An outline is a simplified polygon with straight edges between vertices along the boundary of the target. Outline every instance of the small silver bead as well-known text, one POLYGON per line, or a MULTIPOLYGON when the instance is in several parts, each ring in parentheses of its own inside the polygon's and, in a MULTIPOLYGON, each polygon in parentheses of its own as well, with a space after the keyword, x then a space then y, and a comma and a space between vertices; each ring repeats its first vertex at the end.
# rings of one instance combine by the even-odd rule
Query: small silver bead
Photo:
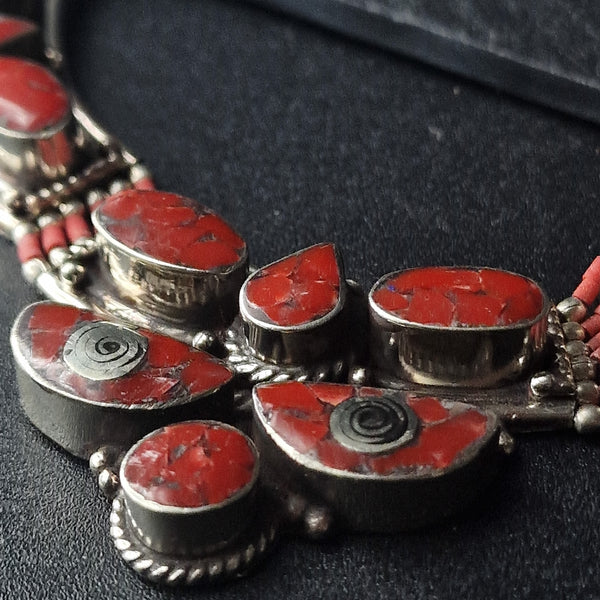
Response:
POLYGON ((83 203, 77 200, 69 200, 71 201, 64 202, 60 204, 59 209, 64 218, 65 217, 74 214, 80 214, 84 212, 84 207, 83 203))
POLYGON ((109 183, 108 190, 110 195, 114 195, 121 191, 128 189, 132 187, 130 182, 123 179, 116 179, 109 183))
POLYGON ((209 331, 204 330, 197 333, 194 337, 192 343, 194 347, 202 350, 206 350, 210 347, 215 343, 216 339, 215 335, 209 331))
POLYGON ((349 374, 348 379, 349 383, 353 385, 362 386, 367 385, 370 379, 370 374, 368 369, 364 367, 357 366, 352 368, 349 374))
POLYGON ((152 175, 149 169, 145 165, 138 163, 131 166, 130 173, 130 179, 132 183, 136 183, 144 179, 151 179, 152 175))
POLYGON ((305 531, 310 538, 317 540, 326 537, 330 532, 332 524, 332 517, 330 512, 327 508, 320 506, 310 506, 304 514, 304 519, 305 531))
POLYGON ((563 324, 563 329, 565 337, 569 341, 574 341, 578 340, 583 341, 585 338, 585 331, 582 326, 578 323, 574 322, 567 322, 563 324))
POLYGON ((593 380, 596 373, 596 363, 586 356, 580 356, 573 359, 572 364, 573 377, 577 382, 585 380, 593 380))
POLYGON ((539 372, 532 376, 529 384, 531 392, 536 396, 545 396, 551 393, 554 387, 555 380, 552 374, 545 372, 539 372))
POLYGON ((71 258, 71 252, 66 248, 57 246, 50 250, 47 256, 49 261, 51 265, 58 268, 68 260, 71 258))
POLYGON ((87 203, 90 208, 94 207, 97 204, 106 198, 107 194, 101 190, 97 189, 93 189, 88 192, 86 198, 87 203))
POLYGON ((97 476, 104 470, 110 467, 114 467, 118 461, 120 452, 116 448, 109 446, 103 446, 91 455, 89 459, 89 465, 90 469, 95 476, 97 476))
POLYGON ((500 447, 506 455, 511 455, 515 450, 516 446, 516 442, 515 438, 504 429, 500 433, 498 442, 500 447))
POLYGON ((590 404, 585 404, 578 409, 574 418, 574 426, 578 433, 584 434, 600 432, 600 407, 590 404))
POLYGON ((38 258, 34 258, 29 260, 22 265, 22 273, 25 280, 29 283, 33 284, 42 273, 48 272, 50 268, 48 264, 44 261, 38 258))
POLYGON ((49 225, 62 221, 62 218, 60 214, 55 212, 46 212, 38 217, 37 221, 39 228, 43 228, 49 225))
POLYGON ((573 297, 570 297, 563 300, 557 304, 556 308, 563 320, 568 321, 580 322, 583 321, 587 313, 587 309, 581 300, 573 297))
POLYGON ((287 498, 285 503, 285 507, 288 518, 293 522, 299 521, 303 516, 306 510, 307 503, 305 498, 299 494, 291 493, 287 498))
POLYGON ((96 255, 97 251, 97 244, 94 238, 80 238, 74 243, 70 246, 70 250, 74 257, 79 260, 86 260, 96 255))
POLYGON ((221 340, 216 335, 209 331, 204 330, 197 333, 192 340, 192 346, 199 349, 210 353, 220 358, 224 358, 228 352, 221 340))
POLYGON ((587 345, 583 341, 579 340, 574 340, 568 342, 565 346, 565 348, 570 357, 574 358, 577 357, 588 356, 589 352, 587 345))
POLYGON ((118 475, 111 468, 106 468, 101 471, 98 476, 98 485, 103 494, 109 499, 113 499, 120 487, 120 483, 118 475))
POLYGON ((578 401, 582 404, 597 404, 600 399, 600 389, 593 381, 589 380, 585 380, 577 382, 577 395, 578 401))
POLYGON ((65 261, 60 267, 59 272, 60 278, 70 286, 75 287, 83 283, 86 275, 86 270, 81 264, 71 261, 65 261))
POLYGON ((28 222, 19 222, 14 228, 12 232, 12 238, 14 243, 18 244, 21 239, 26 235, 39 231, 39 228, 35 224, 28 222))

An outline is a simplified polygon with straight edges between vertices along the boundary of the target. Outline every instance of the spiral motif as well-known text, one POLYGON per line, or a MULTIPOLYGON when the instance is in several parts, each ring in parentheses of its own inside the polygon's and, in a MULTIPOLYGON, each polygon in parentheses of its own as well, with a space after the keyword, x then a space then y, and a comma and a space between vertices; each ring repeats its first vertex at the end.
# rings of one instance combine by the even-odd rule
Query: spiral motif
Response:
POLYGON ((417 419, 413 411, 400 400, 389 396, 367 396, 363 397, 353 397, 339 404, 331 414, 330 425, 332 435, 339 443, 349 449, 365 453, 385 453, 405 444, 413 438, 416 432, 417 424, 417 419))
POLYGON ((65 344, 63 354, 65 361, 73 371, 86 378, 97 381, 114 379, 126 375, 132 371, 143 361, 147 351, 148 343, 147 339, 138 333, 122 326, 107 322, 96 322, 85 324, 72 333, 65 344))

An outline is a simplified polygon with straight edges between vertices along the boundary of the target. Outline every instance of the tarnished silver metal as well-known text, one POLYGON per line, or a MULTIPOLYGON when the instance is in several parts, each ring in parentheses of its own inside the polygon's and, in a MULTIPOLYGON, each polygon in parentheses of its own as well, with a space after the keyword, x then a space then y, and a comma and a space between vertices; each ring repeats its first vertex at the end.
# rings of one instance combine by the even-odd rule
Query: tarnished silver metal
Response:
POLYGON ((537 395, 531 393, 530 382, 526 380, 494 388, 479 389, 438 386, 422 386, 396 379, 379 378, 378 385, 385 387, 421 393, 430 393, 439 398, 476 405, 496 414, 510 432, 518 433, 569 429, 573 428, 573 417, 577 404, 575 384, 559 378, 550 373, 543 373, 544 392, 537 395))
POLYGON ((586 355, 574 357, 571 363, 573 372, 574 379, 578 382, 588 380, 593 380, 595 376, 597 363, 586 355))
POLYGON ((111 468, 108 467, 101 470, 97 478, 99 487, 102 493, 110 500, 114 499, 120 488, 120 482, 118 474, 111 468))
POLYGON ((586 333, 582 326, 578 323, 573 321, 568 321, 562 324, 563 330, 565 337, 567 341, 584 341, 586 333))
POLYGON ((77 373, 88 379, 96 381, 114 379, 125 375, 136 369, 145 359, 148 347, 148 340, 137 332, 114 323, 106 322, 85 323, 73 332, 65 343, 63 353, 66 363, 77 373))
POLYGON ((122 452, 121 449, 109 446, 103 446, 95 451, 89 458, 89 466, 93 475, 97 476, 104 470, 108 468, 119 467, 122 456, 122 452))
POLYGON ((276 519, 262 511, 258 512, 254 521, 248 523, 248 528, 230 545, 220 550, 216 550, 205 556, 199 557, 166 555, 152 550, 139 539, 125 505, 124 495, 120 493, 113 501, 110 519, 110 533, 115 546, 121 557, 136 573, 152 582, 175 586, 204 584, 225 580, 241 576, 263 559, 277 537, 278 524, 276 519))
POLYGON ((12 229, 12 239, 15 244, 18 244, 21 239, 26 235, 39 231, 39 227, 33 223, 26 221, 17 221, 12 229))
MULTIPOLYGON (((326 466, 311 453, 300 453, 280 436, 269 416, 263 409, 256 388, 253 392, 254 425, 253 434, 264 468, 269 470, 268 478, 278 482, 278 487, 294 490, 327 507, 336 523, 343 527, 358 531, 374 531, 389 532, 416 528, 440 519, 469 502, 490 480, 504 453, 500 446, 499 437, 502 429, 496 415, 487 411, 485 432, 477 444, 471 444, 458 458, 451 468, 432 469, 424 468, 404 470, 398 469, 385 475, 326 466)), ((397 399, 399 392, 394 390, 383 390, 382 395, 397 399)), ((382 452, 382 456, 390 456, 395 450, 382 452)))
MULTIPOLYGON (((340 354, 339 349, 350 345, 348 338, 348 312, 343 309, 348 306, 347 297, 350 291, 344 279, 342 261, 335 247, 334 252, 340 273, 339 294, 337 303, 327 314, 300 325, 279 325, 269 321, 263 313, 250 304, 247 297, 247 287, 254 274, 246 280, 239 293, 239 310, 247 340, 255 356, 264 361, 281 365, 304 365, 327 360, 330 355, 340 354)), ((310 247, 289 255, 286 259, 300 255, 314 247, 310 247)), ((282 261, 277 261, 262 268, 266 270, 282 261)))
POLYGON ((578 401, 582 404, 598 404, 600 397, 600 389, 594 381, 590 380, 584 380, 577 382, 577 395, 578 401))
POLYGON ((53 248, 48 252, 47 256, 48 260, 53 267, 59 267, 69 260, 71 258, 71 254, 68 248, 58 246, 53 248))
POLYGON ((369 305, 372 327, 372 353, 378 369, 386 375, 426 385, 465 386, 481 388, 494 386, 517 379, 527 373, 540 358, 545 348, 548 311, 551 305, 543 294, 543 308, 535 318, 511 325, 495 326, 448 326, 426 325, 402 319, 382 309, 373 299, 374 292, 385 279, 390 278, 389 274, 380 279, 373 287, 369 295, 369 305))
POLYGON ((237 262, 228 269, 205 271, 177 264, 170 264, 128 247, 113 237, 105 226, 103 219, 96 210, 91 217, 97 233, 96 237, 103 263, 120 294, 131 301, 143 311, 189 327, 205 329, 223 329, 231 323, 237 312, 239 290, 246 276, 248 259, 246 250, 237 262))
MULTIPOLYGON (((30 305, 24 309, 16 319, 11 332, 11 345, 16 364, 21 404, 30 421, 44 434, 71 453, 86 460, 101 446, 110 446, 125 450, 146 434, 166 424, 203 416, 211 416, 218 410, 222 411, 233 403, 233 390, 230 382, 209 394, 191 397, 183 393, 164 403, 147 402, 133 405, 116 401, 107 403, 92 401, 73 392, 68 393, 62 389, 41 370, 32 365, 26 333, 30 316, 35 305, 30 305)), ((90 386, 98 379, 89 379, 90 386)))
MULTIPOLYGON (((258 454, 253 443, 249 438, 245 438, 255 457, 252 479, 241 489, 222 502, 195 507, 168 506, 144 498, 131 484, 127 477, 126 467, 131 456, 147 438, 156 435, 154 431, 131 447, 123 459, 119 475, 127 511, 137 536, 145 545, 159 553, 174 556, 199 556, 206 555, 224 548, 243 532, 252 521, 256 512, 256 497, 259 468, 258 454)), ((243 434, 234 428, 220 423, 205 421, 204 423, 211 424, 243 434)))
POLYGON ((226 331, 224 345, 227 352, 226 363, 237 373, 238 385, 247 388, 260 383, 294 380, 303 381, 341 381, 345 379, 348 368, 348 363, 346 359, 329 360, 325 358, 323 362, 319 362, 306 365, 287 365, 263 360, 256 356, 246 337, 240 319, 236 319, 230 328, 226 331))
POLYGON ((600 407, 592 404, 585 404, 578 408, 574 416, 574 426, 578 433, 585 434, 590 434, 600 432, 600 407))
POLYGON ((81 133, 77 128, 77 124, 69 111, 60 122, 49 128, 39 131, 23 133, 0 126, 0 176, 17 188, 35 189, 60 178, 65 178, 78 164, 78 152, 76 148, 76 140, 79 144, 82 137, 81 133))
POLYGON ((77 287, 82 285, 85 279, 86 275, 85 267, 81 264, 72 260, 66 260, 59 266, 59 278, 70 287, 77 287))
POLYGON ((584 320, 587 313, 587 308, 583 302, 577 298, 573 297, 569 297, 557 303, 556 308, 561 317, 565 321, 570 321, 579 323, 584 320))
POLYGON ((584 341, 580 340, 571 340, 566 343, 565 348, 568 355, 573 359, 589 355, 589 349, 587 345, 584 341))

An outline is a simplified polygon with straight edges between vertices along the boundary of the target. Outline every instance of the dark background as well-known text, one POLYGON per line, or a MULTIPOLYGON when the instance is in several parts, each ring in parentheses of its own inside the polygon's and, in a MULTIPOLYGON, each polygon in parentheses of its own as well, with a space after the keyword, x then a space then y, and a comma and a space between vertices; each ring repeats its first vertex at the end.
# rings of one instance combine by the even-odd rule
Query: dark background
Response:
MULTIPOLYGON (((598 166, 600 138, 595 127, 244 3, 214 0, 80 3, 70 14, 68 53, 77 90, 98 120, 147 161, 161 187, 193 197, 217 210, 244 235, 257 266, 319 241, 334 240, 343 252, 347 274, 368 288, 382 274, 401 267, 435 264, 477 264, 516 270, 539 281, 555 300, 568 295, 599 248, 598 166)), ((600 585, 597 551, 600 486, 600 450, 596 440, 568 433, 520 437, 518 450, 489 494, 458 518, 425 531, 391 536, 345 536, 325 545, 285 539, 254 576, 221 587, 171 592, 145 584, 119 561, 108 535, 108 508, 85 464, 66 455, 34 430, 20 409, 7 336, 15 315, 37 295, 22 281, 12 247, 1 240, 0 332, 2 377, 0 403, 0 598, 328 598, 599 597, 600 585)))

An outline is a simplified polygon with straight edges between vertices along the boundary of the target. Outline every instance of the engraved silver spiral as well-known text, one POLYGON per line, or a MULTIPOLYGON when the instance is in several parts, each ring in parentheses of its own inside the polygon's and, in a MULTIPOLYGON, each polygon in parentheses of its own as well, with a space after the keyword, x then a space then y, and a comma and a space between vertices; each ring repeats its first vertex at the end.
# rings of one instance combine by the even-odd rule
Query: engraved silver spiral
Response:
POLYGON ((73 332, 66 342, 63 351, 63 356, 65 361, 73 371, 86 378, 97 381, 114 379, 128 374, 141 364, 146 355, 148 344, 147 338, 132 330, 113 323, 101 321, 100 322, 86 323, 73 332))
POLYGON ((414 437, 417 427, 417 418, 413 411, 401 400, 392 396, 374 396, 352 397, 336 406, 331 415, 330 422, 331 432, 335 440, 347 448, 356 451, 366 453, 387 453, 405 444, 414 437))

